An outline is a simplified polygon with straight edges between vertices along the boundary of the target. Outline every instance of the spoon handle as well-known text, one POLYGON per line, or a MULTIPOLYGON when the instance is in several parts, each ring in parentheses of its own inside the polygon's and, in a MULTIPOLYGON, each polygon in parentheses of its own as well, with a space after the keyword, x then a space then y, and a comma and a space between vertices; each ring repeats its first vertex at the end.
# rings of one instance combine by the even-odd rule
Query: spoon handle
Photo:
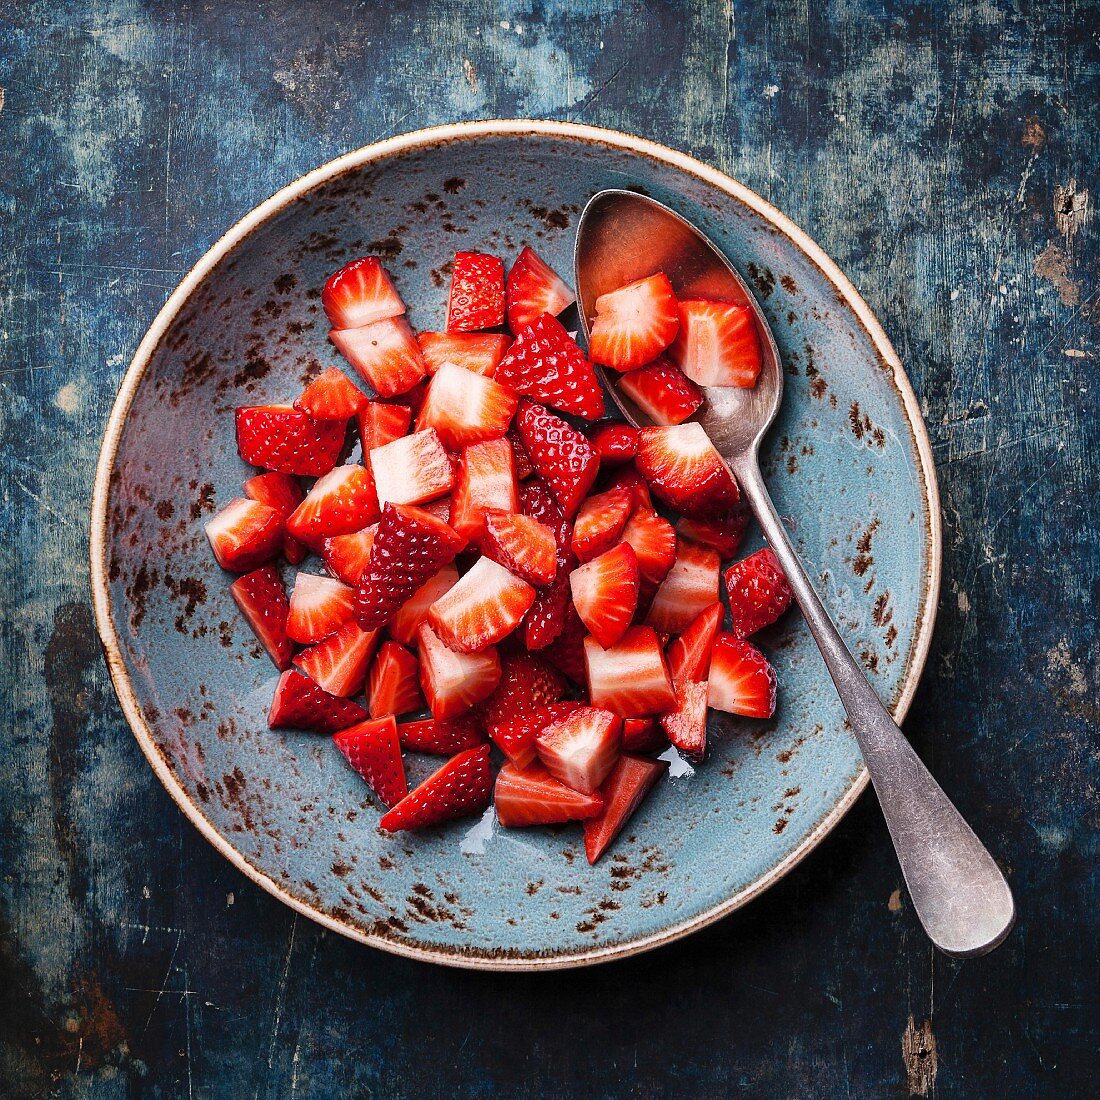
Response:
POLYGON ((916 913, 932 942, 945 953, 957 957, 977 956, 992 950, 1008 935, 1016 915, 1011 891, 995 861, 930 774, 880 700, 841 637, 797 557, 765 485, 754 453, 733 462, 733 469, 790 584, 796 600, 825 661, 858 742, 886 821, 916 913))

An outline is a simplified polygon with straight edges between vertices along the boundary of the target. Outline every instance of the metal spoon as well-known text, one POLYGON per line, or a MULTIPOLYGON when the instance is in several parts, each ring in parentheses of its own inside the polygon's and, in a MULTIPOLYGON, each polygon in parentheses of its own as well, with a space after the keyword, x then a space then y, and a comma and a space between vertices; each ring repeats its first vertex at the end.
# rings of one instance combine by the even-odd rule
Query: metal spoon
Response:
MULTIPOLYGON (((988 953, 1004 940, 1015 921, 1014 897, 994 860, 929 773, 875 693, 835 627, 795 553, 769 495, 759 468, 759 444, 776 417, 782 400, 784 374, 773 335, 757 302, 725 256, 695 227, 662 204, 629 190, 604 190, 589 200, 577 228, 575 271, 580 319, 587 340, 597 296, 659 271, 666 273, 679 296, 735 301, 749 305, 755 316, 763 354, 763 369, 754 389, 708 388, 697 419, 733 471, 785 573, 842 701, 880 802, 917 915, 933 943, 949 956, 968 957, 988 953)), ((600 370, 604 380, 627 420, 640 427, 649 421, 615 386, 616 372, 600 370)))

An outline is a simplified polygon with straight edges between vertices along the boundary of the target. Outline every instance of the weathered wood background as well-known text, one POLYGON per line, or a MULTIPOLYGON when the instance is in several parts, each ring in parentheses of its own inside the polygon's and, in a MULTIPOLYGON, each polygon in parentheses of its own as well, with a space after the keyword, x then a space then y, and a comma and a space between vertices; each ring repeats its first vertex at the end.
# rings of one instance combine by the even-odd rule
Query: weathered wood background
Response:
POLYGON ((701 3, 269 3, 17 3, 0 3, 0 425, 4 773, 0 838, 0 1093, 6 1096, 765 1096, 1094 1096, 1100 1049, 1098 523, 1100 443, 1096 198, 1100 189, 1100 7, 1075 1, 953 4, 850 0, 701 3), (223 229, 280 186, 334 155, 390 134, 444 121, 500 115, 580 120, 649 135, 726 168, 806 227, 853 278, 892 335, 921 398, 939 464, 946 529, 945 580, 935 648, 907 732, 1005 865, 1020 901, 1020 927, 994 957, 960 964, 934 955, 909 908, 879 812, 869 796, 806 864, 750 908, 668 950, 594 971, 517 977, 435 970, 358 947, 297 918, 230 869, 173 807, 133 743, 110 688, 89 609, 86 530, 93 461, 115 389, 137 342, 171 288, 223 229))

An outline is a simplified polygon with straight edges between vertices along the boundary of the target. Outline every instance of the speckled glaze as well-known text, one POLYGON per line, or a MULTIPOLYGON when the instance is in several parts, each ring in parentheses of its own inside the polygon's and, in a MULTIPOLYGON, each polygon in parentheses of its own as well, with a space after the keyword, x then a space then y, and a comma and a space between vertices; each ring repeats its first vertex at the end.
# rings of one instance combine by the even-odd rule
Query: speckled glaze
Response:
MULTIPOLYGON (((287 401, 316 370, 342 362, 327 340, 319 292, 329 272, 368 251, 386 258, 418 329, 442 327, 451 255, 456 248, 482 248, 510 257, 528 241, 560 271, 569 272, 575 219, 589 195, 605 187, 638 187, 686 215, 723 248, 755 288, 773 327, 788 372, 785 405, 765 451, 764 470, 780 512, 846 638, 899 719, 909 704, 927 652, 939 580, 940 538, 934 471, 920 413, 896 355, 862 300, 815 245, 768 204, 720 173, 673 151, 613 132, 557 123, 493 122, 456 125, 391 139, 328 164, 272 198, 222 238, 174 293, 135 355, 108 427, 98 472, 92 519, 92 576, 98 624, 120 700, 142 749, 180 807, 227 858, 284 902, 344 934, 401 954, 460 966, 528 969, 589 964, 666 943, 737 908, 783 875, 831 829, 867 784, 866 773, 814 644, 799 617, 792 614, 761 638, 780 675, 780 710, 770 723, 712 715, 709 759, 693 773, 675 766, 596 868, 585 862, 578 828, 501 831, 489 815, 419 835, 386 836, 376 828, 379 809, 324 736, 267 730, 266 712, 277 675, 237 613, 203 534, 202 523, 250 474, 235 453, 231 412, 237 404, 287 401)), ((439 759, 408 757, 411 782, 438 766, 439 759)))

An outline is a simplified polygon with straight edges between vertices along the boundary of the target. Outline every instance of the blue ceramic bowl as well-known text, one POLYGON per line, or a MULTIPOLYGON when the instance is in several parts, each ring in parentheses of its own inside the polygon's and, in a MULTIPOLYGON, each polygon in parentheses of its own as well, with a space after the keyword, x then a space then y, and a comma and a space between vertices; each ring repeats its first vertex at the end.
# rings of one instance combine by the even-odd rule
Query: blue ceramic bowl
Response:
MULTIPOLYGON (((666 148, 618 133, 568 124, 526 121, 461 124, 395 138, 350 154, 304 177, 260 206, 217 243, 172 295, 137 351, 109 422, 96 479, 92 524, 92 577, 98 625, 123 710, 154 770, 188 818, 241 871, 292 907, 342 934, 399 954, 465 967, 528 969, 581 965, 627 955, 671 941, 739 907, 783 876, 829 832, 864 789, 868 778, 818 654, 801 618, 793 613, 763 639, 781 684, 778 714, 768 723, 712 715, 709 759, 693 771, 673 768, 597 867, 587 866, 577 828, 502 831, 489 815, 417 835, 386 835, 377 829, 378 807, 326 737, 267 729, 265 716, 277 675, 237 613, 202 532, 207 513, 238 494, 248 470, 235 454, 232 408, 290 399, 319 367, 338 363, 318 300, 327 275, 355 255, 380 253, 395 275, 415 327, 440 328, 447 294, 446 266, 457 248, 483 249, 510 257, 529 241, 561 272, 569 273, 575 219, 591 193, 607 187, 641 188, 691 219, 724 249, 758 292, 788 370, 785 406, 765 452, 765 475, 802 555, 847 639, 899 720, 910 702, 929 647, 939 580, 940 530, 933 461, 914 396, 893 348, 857 293, 822 251, 771 206, 720 172, 666 148)), ((409 759, 414 781, 440 761, 409 759)))

